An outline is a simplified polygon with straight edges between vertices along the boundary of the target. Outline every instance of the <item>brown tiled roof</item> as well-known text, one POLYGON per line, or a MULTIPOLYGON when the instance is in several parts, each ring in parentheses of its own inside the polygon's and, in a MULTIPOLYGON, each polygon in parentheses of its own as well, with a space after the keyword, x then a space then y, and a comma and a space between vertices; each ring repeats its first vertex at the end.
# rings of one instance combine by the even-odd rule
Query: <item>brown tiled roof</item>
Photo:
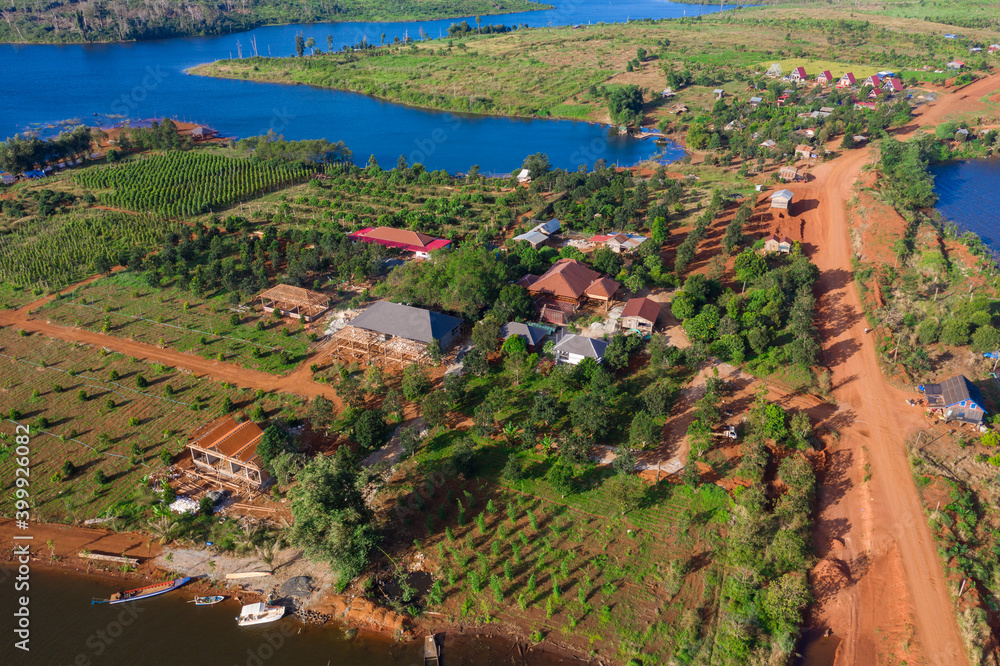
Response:
POLYGON ((624 233, 620 233, 612 238, 611 240, 619 244, 623 244, 630 240, 630 236, 624 233))
POLYGON ((660 304, 647 298, 632 298, 626 304, 621 315, 623 317, 638 317, 651 322, 655 323, 661 311, 660 304))
POLYGON ((588 268, 577 260, 569 259, 561 259, 536 281, 528 287, 529 292, 537 294, 548 294, 564 298, 578 299, 585 293, 590 285, 602 275, 588 268))
POLYGON ((591 298, 609 300, 620 287, 620 284, 614 280, 608 277, 602 277, 587 287, 584 293, 591 298))

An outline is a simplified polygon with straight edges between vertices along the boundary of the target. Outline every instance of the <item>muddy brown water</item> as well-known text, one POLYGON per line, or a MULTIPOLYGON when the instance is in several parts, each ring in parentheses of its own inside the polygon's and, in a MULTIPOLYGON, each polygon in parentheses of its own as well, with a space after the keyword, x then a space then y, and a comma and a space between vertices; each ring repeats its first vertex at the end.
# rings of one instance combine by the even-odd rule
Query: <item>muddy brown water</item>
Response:
POLYGON ((835 666, 837 650, 842 640, 834 635, 824 636, 824 631, 817 629, 811 629, 805 633, 799 643, 796 656, 793 662, 794 666, 835 666))
MULTIPOLYGON (((114 606, 89 604, 92 598, 105 598, 117 588, 105 581, 68 571, 48 570, 31 572, 28 591, 15 591, 16 577, 11 569, 3 567, 0 571, 0 628, 3 634, 0 661, 4 666, 94 666, 176 666, 183 665, 242 666, 301 665, 422 666, 422 641, 396 642, 385 637, 362 634, 347 639, 344 626, 331 625, 308 627, 291 617, 259 627, 238 627, 235 620, 240 606, 229 600, 211 607, 197 607, 186 602, 193 596, 182 589, 153 598, 114 606), (15 647, 17 597, 28 595, 30 651, 26 652, 15 647)), ((447 635, 444 642, 444 666, 487 664, 494 666, 522 664, 537 666, 577 663, 542 653, 521 658, 516 646, 504 640, 447 635)))

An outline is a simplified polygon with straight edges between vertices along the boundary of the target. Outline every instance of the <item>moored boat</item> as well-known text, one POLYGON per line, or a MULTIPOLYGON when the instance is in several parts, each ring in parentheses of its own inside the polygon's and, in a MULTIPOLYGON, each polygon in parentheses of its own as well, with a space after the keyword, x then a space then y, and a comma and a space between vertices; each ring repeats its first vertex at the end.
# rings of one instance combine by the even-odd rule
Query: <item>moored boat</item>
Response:
POLYGON ((191 577, 184 577, 122 592, 117 592, 111 595, 109 599, 102 600, 92 599, 92 605, 102 603, 117 604, 144 599, 162 594, 178 588, 189 582, 191 577))
POLYGON ((268 606, 261 602, 252 604, 244 605, 237 620, 239 626, 247 626, 266 623, 275 621, 281 618, 287 609, 283 606, 268 606))
POLYGON ((220 595, 215 595, 213 596, 208 596, 196 597, 187 603, 194 603, 198 606, 213 605, 222 601, 227 597, 220 595))
POLYGON ((431 634, 424 637, 424 666, 439 666, 440 662, 440 648, 437 643, 435 635, 431 634))

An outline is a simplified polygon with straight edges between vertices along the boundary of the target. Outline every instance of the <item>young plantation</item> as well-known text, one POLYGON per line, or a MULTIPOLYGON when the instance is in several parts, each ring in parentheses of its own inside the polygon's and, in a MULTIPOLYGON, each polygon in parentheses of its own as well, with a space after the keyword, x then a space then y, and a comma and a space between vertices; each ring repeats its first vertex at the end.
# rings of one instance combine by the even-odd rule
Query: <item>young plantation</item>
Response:
POLYGON ((169 152, 164 154, 141 158, 81 173, 76 179, 82 187, 100 191, 100 200, 107 205, 133 210, 148 210, 175 217, 182 217, 205 213, 243 199, 303 181, 312 175, 312 170, 294 166, 260 163, 247 159, 235 159, 215 154, 183 152, 169 152))

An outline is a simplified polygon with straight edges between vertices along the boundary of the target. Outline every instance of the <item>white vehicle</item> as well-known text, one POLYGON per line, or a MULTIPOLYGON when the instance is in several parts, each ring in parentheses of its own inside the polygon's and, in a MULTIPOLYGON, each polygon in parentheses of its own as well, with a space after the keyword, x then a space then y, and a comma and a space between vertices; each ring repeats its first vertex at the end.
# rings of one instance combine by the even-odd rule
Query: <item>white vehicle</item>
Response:
POLYGON ((286 608, 283 606, 266 606, 263 602, 244 605, 240 615, 237 620, 239 626, 245 626, 268 623, 278 620, 285 614, 286 608))

